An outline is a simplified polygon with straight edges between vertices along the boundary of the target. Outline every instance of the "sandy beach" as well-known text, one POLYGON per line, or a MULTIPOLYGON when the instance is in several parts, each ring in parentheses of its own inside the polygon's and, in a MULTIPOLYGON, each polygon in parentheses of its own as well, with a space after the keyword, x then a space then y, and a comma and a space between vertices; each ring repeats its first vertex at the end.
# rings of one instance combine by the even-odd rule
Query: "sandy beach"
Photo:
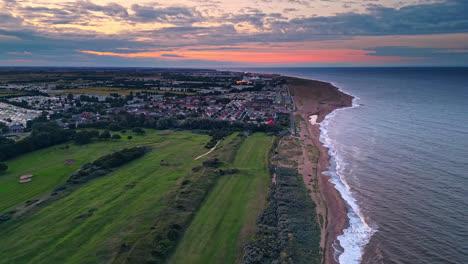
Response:
POLYGON ((298 110, 293 114, 301 116, 295 120, 303 120, 303 122, 296 123, 297 132, 295 136, 300 138, 303 156, 300 160, 298 168, 300 173, 303 175, 304 182, 311 191, 310 193, 311 197, 317 205, 316 209, 322 232, 322 237, 321 246, 323 251, 324 263, 337 263, 334 258, 334 252, 333 243, 337 243, 337 238, 348 225, 347 208, 344 201, 332 183, 329 182, 329 177, 322 174, 328 167, 330 158, 328 151, 319 140, 320 134, 320 122, 330 113, 335 109, 351 106, 353 97, 342 92, 329 83, 311 80, 295 78, 289 78, 290 90, 296 104, 298 110), (313 151, 318 151, 317 155, 311 155, 313 151))

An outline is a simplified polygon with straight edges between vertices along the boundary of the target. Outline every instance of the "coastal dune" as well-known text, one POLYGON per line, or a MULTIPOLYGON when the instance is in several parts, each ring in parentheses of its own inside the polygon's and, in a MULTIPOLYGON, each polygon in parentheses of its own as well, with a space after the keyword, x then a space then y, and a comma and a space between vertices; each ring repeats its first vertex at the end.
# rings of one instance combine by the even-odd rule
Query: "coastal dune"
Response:
POLYGON ((338 263, 335 259, 335 248, 340 248, 337 238, 348 225, 347 208, 346 204, 332 183, 329 181, 330 177, 323 174, 328 169, 330 157, 328 153, 328 149, 320 142, 320 122, 324 120, 326 116, 336 109, 351 106, 353 97, 342 92, 331 84, 325 82, 289 77, 288 82, 290 85, 290 92, 294 99, 297 108, 296 115, 300 115, 303 120, 308 120, 308 122, 301 122, 295 126, 300 128, 298 130, 298 135, 304 146, 308 145, 312 145, 317 147, 319 151, 319 156, 315 167, 306 161, 303 164, 299 165, 299 169, 307 186, 311 189, 311 197, 317 205, 317 214, 326 217, 325 223, 321 224, 322 230, 322 241, 321 246, 323 249, 325 263, 338 263), (308 182, 314 181, 314 175, 316 178, 318 189, 314 191, 312 185, 307 185, 308 182))

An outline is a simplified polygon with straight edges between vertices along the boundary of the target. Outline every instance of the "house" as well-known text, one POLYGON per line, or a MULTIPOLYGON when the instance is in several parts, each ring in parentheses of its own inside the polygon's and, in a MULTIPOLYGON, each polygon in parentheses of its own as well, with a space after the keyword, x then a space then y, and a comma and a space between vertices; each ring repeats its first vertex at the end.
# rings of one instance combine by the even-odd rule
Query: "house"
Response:
POLYGON ((21 125, 15 125, 10 127, 10 132, 13 133, 23 133, 24 131, 24 127, 21 125))

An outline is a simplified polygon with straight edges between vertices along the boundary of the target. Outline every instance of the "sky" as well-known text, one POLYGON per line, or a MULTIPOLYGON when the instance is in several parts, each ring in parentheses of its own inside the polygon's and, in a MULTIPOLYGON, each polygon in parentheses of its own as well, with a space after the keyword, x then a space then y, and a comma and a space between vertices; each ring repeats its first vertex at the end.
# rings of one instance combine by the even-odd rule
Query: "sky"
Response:
POLYGON ((92 67, 106 66, 121 67, 337 67, 348 66, 468 66, 468 0, 247 0, 179 0, 165 1, 139 0, 82 0, 78 1, 38 0, 0 0, 0 66, 69 66, 92 67))

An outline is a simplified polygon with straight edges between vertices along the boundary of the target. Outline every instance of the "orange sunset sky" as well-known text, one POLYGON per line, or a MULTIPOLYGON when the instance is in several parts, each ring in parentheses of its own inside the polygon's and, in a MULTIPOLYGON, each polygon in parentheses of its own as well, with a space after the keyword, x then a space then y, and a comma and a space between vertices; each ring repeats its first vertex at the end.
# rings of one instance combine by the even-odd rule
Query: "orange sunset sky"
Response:
POLYGON ((0 0, 0 66, 138 66, 161 67, 216 67, 249 66, 271 67, 284 66, 468 66, 468 0, 411 0, 407 1, 387 0, 344 1, 338 0, 278 0, 228 1, 224 0, 140 1, 99 0, 90 1, 56 1, 0 0))

